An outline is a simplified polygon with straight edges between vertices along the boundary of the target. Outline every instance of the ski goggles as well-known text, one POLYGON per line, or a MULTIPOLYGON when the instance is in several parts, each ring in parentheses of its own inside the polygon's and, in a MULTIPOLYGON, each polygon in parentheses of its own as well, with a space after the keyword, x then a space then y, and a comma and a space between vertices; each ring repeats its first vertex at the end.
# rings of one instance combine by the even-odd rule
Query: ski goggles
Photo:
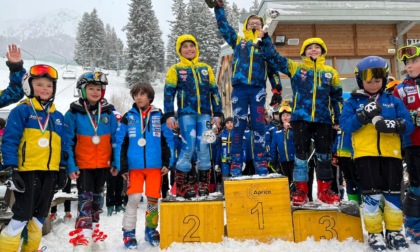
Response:
POLYGON ((291 113, 291 111, 292 111, 290 106, 282 106, 281 108, 280 106, 279 113, 281 113, 286 112, 291 113))
POLYGON ((403 61, 407 59, 413 58, 419 56, 420 56, 420 48, 416 46, 404 46, 406 47, 399 48, 397 54, 397 56, 398 60, 403 61))
POLYGON ((368 68, 370 69, 363 70, 358 72, 358 76, 359 76, 361 80, 365 80, 368 81, 372 79, 372 78, 379 79, 383 79, 387 77, 388 73, 388 69, 386 68, 368 68))
POLYGON ((39 65, 35 65, 31 67, 29 73, 31 77, 48 77, 54 80, 57 80, 58 78, 58 73, 56 69, 48 65, 45 65, 41 64, 39 65))
POLYGON ((82 79, 84 84, 91 83, 102 85, 107 85, 108 83, 108 81, 106 75, 101 72, 87 72, 80 78, 82 79))

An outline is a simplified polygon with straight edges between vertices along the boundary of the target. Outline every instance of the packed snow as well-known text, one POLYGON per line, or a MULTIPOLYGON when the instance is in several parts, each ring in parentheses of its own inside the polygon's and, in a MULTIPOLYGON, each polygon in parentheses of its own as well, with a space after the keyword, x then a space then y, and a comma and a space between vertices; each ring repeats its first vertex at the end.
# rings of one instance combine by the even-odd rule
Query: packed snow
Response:
MULTIPOLYGON (((335 240, 322 240, 318 242, 313 238, 309 238, 305 241, 300 243, 288 242, 280 240, 273 240, 268 243, 262 243, 256 240, 235 240, 230 238, 224 237, 222 243, 174 243, 164 251, 236 251, 297 251, 301 252, 306 251, 337 251, 344 252, 367 251, 368 247, 366 243, 361 243, 350 238, 342 242, 335 240)), ((70 220, 64 220, 64 216, 63 205, 59 205, 57 213, 58 217, 52 224, 52 229, 50 233, 43 237, 40 248, 45 246, 47 252, 52 251, 56 252, 61 251, 72 251, 72 246, 69 242, 69 238, 68 233, 74 229, 75 218, 77 215, 77 203, 73 200, 71 211, 73 218, 70 220)), ((122 239, 122 225, 123 213, 118 213, 111 216, 106 216, 106 208, 104 205, 104 213, 101 214, 100 227, 109 237, 105 240, 106 246, 106 251, 125 251, 122 239)), ((76 84, 76 80, 63 80, 60 78, 57 85, 57 94, 55 99, 55 103, 58 110, 65 114, 71 102, 78 99, 74 97, 76 84)), ((109 71, 108 79, 109 81, 106 97, 109 101, 113 95, 129 95, 129 90, 125 87, 124 74, 123 70, 118 77, 116 71, 109 71)), ((152 247, 144 241, 144 231, 145 223, 144 216, 146 209, 147 202, 140 202, 138 207, 137 236, 139 243, 138 249, 133 251, 159 251, 160 247, 152 247)), ((156 91, 156 96, 153 104, 158 107, 163 108, 163 81, 161 80, 153 84, 156 91)), ((9 71, 3 62, 0 66, 0 90, 7 87, 9 71)), ((63 65, 51 64, 58 69, 60 77, 65 68, 63 65)), ((420 251, 420 245, 416 245, 410 244, 410 251, 420 251)), ((77 71, 77 76, 81 75, 82 71, 81 67, 69 66, 77 71)), ((25 62, 25 67, 29 68, 29 66, 34 63, 29 60, 25 62)), ((0 110, 7 110, 11 109, 16 105, 12 105, 0 110)), ((314 183, 314 199, 316 199, 316 183, 314 183)), ((124 105, 127 109, 131 106, 131 101, 124 105)), ((364 231, 364 236, 365 242, 368 234, 364 231)), ((119 111, 124 114, 127 111, 119 111)), ((72 193, 76 193, 75 188, 72 193)))

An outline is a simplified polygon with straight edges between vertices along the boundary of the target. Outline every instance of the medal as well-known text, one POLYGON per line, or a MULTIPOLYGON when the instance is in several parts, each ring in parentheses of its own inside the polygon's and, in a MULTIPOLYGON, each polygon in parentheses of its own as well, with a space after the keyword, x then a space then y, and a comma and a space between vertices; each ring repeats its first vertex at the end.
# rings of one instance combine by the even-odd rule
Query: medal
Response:
POLYGON ((46 138, 43 137, 39 139, 38 142, 38 146, 42 148, 45 148, 49 146, 49 140, 46 138))
POLYGON ((141 137, 138 141, 138 145, 142 147, 144 147, 146 144, 146 139, 142 138, 141 137))
POLYGON ((100 137, 96 135, 92 137, 92 143, 96 145, 100 143, 100 137))

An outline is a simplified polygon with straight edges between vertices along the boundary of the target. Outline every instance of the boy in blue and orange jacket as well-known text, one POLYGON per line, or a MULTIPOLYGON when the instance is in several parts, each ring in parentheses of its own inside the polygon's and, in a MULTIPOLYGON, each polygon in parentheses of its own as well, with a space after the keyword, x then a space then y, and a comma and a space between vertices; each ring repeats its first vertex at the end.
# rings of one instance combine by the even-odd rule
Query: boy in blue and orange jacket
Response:
POLYGON ((76 86, 81 97, 76 101, 71 103, 69 109, 65 115, 66 133, 68 141, 66 148, 68 155, 68 171, 69 177, 77 182, 78 198, 78 214, 75 225, 75 230, 70 232, 70 236, 75 236, 70 241, 76 250, 81 249, 77 247, 91 248, 94 243, 97 246, 104 246, 103 240, 106 238, 104 235, 100 236, 99 224, 101 209, 101 201, 105 183, 110 169, 115 177, 117 173, 115 169, 111 170, 112 149, 115 142, 115 134, 118 122, 113 112, 115 108, 104 99, 105 92, 108 81, 105 74, 101 72, 86 72, 79 77, 76 86))

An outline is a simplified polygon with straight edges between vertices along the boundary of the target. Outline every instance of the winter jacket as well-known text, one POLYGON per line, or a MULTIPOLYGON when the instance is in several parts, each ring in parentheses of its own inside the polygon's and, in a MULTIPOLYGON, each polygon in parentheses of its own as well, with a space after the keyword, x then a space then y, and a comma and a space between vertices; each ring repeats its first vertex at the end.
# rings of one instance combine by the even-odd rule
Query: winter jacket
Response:
MULTIPOLYGON (((263 43, 264 52, 271 69, 272 68, 279 70, 290 77, 293 94, 293 105, 291 117, 291 121, 296 121, 301 120, 311 122, 316 122, 332 124, 332 113, 334 113, 334 118, 339 119, 342 107, 342 89, 339 76, 336 70, 330 66, 324 64, 327 52, 327 48, 324 42, 319 38, 315 38, 307 39, 303 44, 301 50, 302 62, 295 62, 282 56, 281 54, 277 52, 272 43, 270 38, 264 36, 263 43), (323 54, 314 61, 310 58, 304 56, 305 49, 308 45, 316 43, 320 45, 323 49, 323 54)), ((338 125, 338 119, 333 123, 338 125)))
POLYGON ((350 159, 353 155, 352 142, 351 133, 347 133, 343 131, 338 131, 333 145, 332 148, 332 152, 333 154, 337 154, 338 157, 350 157, 350 159))
POLYGON ((9 114, 8 120, 2 140, 2 152, 4 167, 12 166, 18 167, 19 171, 33 171, 37 170, 44 171, 58 171, 60 166, 66 166, 63 153, 65 146, 66 139, 64 121, 63 115, 56 109, 53 103, 49 110, 50 117, 46 129, 44 133, 41 132, 40 126, 45 124, 47 116, 47 112, 41 105, 36 98, 27 98, 19 103, 9 114), (42 148, 39 144, 41 138, 48 139, 48 146, 42 148), (32 100, 33 108, 31 105, 32 100))
POLYGON ((22 87, 23 78, 25 75, 26 71, 23 67, 20 71, 14 72, 10 72, 9 76, 10 80, 9 84, 6 89, 0 91, 0 107, 5 107, 22 99, 24 95, 22 87))
POLYGON ((407 75, 406 79, 402 83, 398 85, 394 88, 393 95, 401 99, 406 107, 409 111, 412 116, 415 127, 413 133, 408 136, 403 136, 403 147, 405 148, 411 146, 420 146, 420 127, 416 125, 416 122, 418 113, 417 109, 420 109, 420 95, 418 87, 420 84, 420 78, 414 79, 407 75))
POLYGON ((162 119, 163 116, 161 110, 152 106, 148 112, 148 118, 145 131, 142 134, 140 127, 140 122, 143 118, 139 111, 136 104, 134 103, 132 108, 124 115, 116 132, 116 146, 114 150, 114 158, 118 170, 124 173, 134 169, 156 168, 160 169, 164 166, 169 167, 170 156, 170 152, 165 135, 168 136, 173 132, 165 127, 168 132, 163 134, 162 119), (146 139, 146 143, 143 147, 138 143, 141 138, 146 139))
MULTIPOLYGON (((377 156, 397 158, 401 159, 401 140, 400 135, 393 133, 381 133, 377 131, 372 123, 362 125, 357 118, 357 111, 363 109, 364 105, 368 102, 369 96, 362 90, 356 90, 351 93, 351 97, 345 102, 340 120, 340 127, 346 134, 352 134, 352 144, 354 152, 354 158, 370 156, 377 156)), ((404 119, 405 121, 406 128, 402 134, 404 136, 409 136, 414 128, 410 115, 401 100, 386 92, 382 92, 377 100, 382 106, 382 113, 379 115, 386 119, 391 120, 400 119, 404 119)))
POLYGON ((105 99, 95 105, 93 106, 87 105, 87 107, 92 119, 98 126, 97 131, 97 135, 101 141, 97 144, 94 144, 92 139, 95 134, 94 130, 84 106, 85 100, 80 99, 70 104, 70 108, 65 115, 65 123, 67 127, 66 131, 68 140, 66 148, 68 155, 68 167, 67 171, 69 174, 77 171, 80 169, 88 169, 107 168, 111 167, 112 155, 112 147, 115 143, 115 134, 118 123, 116 117, 113 112, 114 108, 111 104, 107 103, 105 99), (98 125, 98 104, 101 106, 101 114, 98 125))
MULTIPOLYGON (((246 30, 249 17, 248 17, 243 26, 242 31, 244 35, 243 37, 236 33, 235 29, 229 25, 226 16, 224 9, 219 7, 215 7, 214 10, 219 31, 224 39, 233 50, 232 75, 232 86, 241 85, 249 85, 262 87, 266 88, 266 80, 268 75, 273 88, 277 85, 281 86, 280 80, 278 77, 278 71, 275 70, 268 72, 267 65, 263 53, 259 48, 257 44, 258 40, 259 31, 246 30)), ((264 20, 260 17, 253 15, 255 17, 260 18, 262 22, 264 20)))
POLYGON ((289 129, 285 131, 282 127, 282 129, 277 130, 273 136, 273 137, 270 148, 270 157, 271 161, 280 161, 280 163, 288 161, 294 161, 295 159, 295 149, 293 139, 293 131, 289 129))
POLYGON ((223 113, 222 112, 221 100, 213 71, 209 65, 198 61, 199 55, 199 51, 197 41, 193 36, 187 34, 178 37, 176 45, 176 50, 180 58, 180 62, 171 66, 168 71, 165 82, 164 95, 164 102, 165 116, 166 118, 174 116, 174 104, 175 94, 177 97, 178 116, 189 114, 195 115, 200 114, 206 114, 217 117, 222 117, 223 113), (192 41, 196 46, 196 55, 194 59, 190 60, 183 57, 180 52, 181 44, 186 41, 192 41))

